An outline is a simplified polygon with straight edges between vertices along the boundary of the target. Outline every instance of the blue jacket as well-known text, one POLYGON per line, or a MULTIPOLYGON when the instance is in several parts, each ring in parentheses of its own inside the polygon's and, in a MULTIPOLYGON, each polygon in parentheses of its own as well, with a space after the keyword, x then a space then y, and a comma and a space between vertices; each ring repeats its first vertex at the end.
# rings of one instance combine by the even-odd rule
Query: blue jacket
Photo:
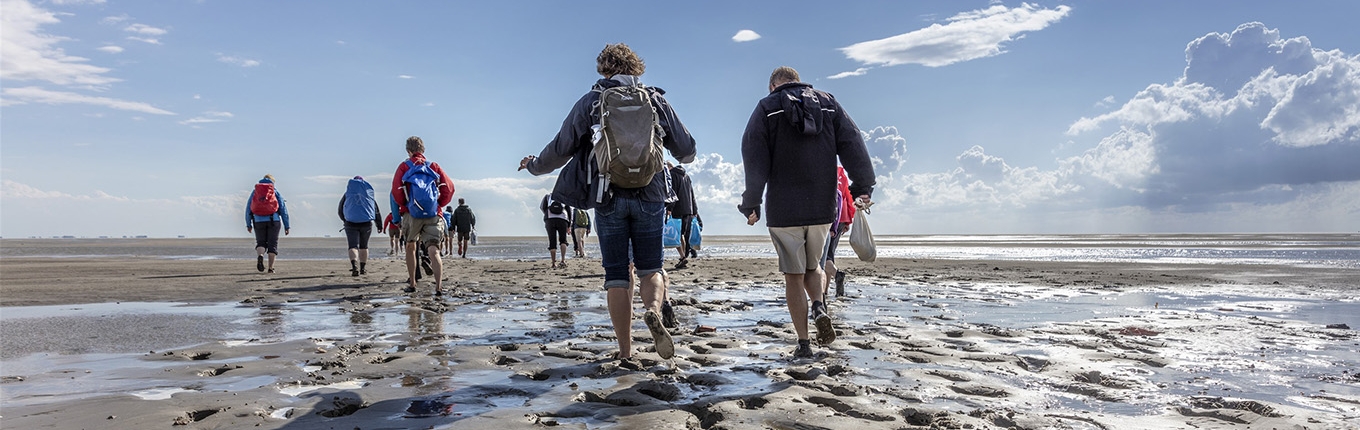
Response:
POLYGON ((837 222, 837 161, 842 164, 851 183, 849 188, 853 196, 870 195, 876 182, 873 166, 859 129, 831 94, 813 89, 810 84, 796 82, 781 85, 760 101, 748 121, 741 144, 746 186, 738 209, 744 215, 759 213, 762 203, 766 205, 764 218, 768 227, 805 226, 837 222))
MULTIPOLYGON (((544 175, 562 167, 552 193, 552 198, 572 207, 590 209, 599 206, 591 194, 596 178, 591 173, 592 168, 591 151, 594 146, 592 140, 592 126, 599 122, 592 107, 599 101, 601 90, 638 81, 636 76, 618 75, 610 78, 598 80, 591 90, 581 97, 572 108, 556 136, 527 167, 532 175, 544 175)), ((695 142, 664 97, 665 91, 655 87, 650 87, 660 123, 664 131, 663 145, 675 159, 682 163, 691 163, 696 156, 695 142)), ((626 191, 642 201, 655 202, 664 202, 671 193, 667 184, 668 173, 664 170, 657 174, 649 185, 639 189, 626 191)), ((619 193, 620 189, 611 187, 611 194, 619 193)))
MULTIPOLYGON (((245 207, 245 219, 247 228, 253 228, 254 222, 269 222, 282 220, 283 225, 286 230, 290 229, 289 216, 286 207, 285 201, 281 194, 275 188, 275 196, 279 204, 279 208, 277 212, 268 216, 262 216, 254 215, 250 209, 256 193, 252 191, 245 207)), ((264 178, 257 183, 272 183, 271 179, 264 178)))

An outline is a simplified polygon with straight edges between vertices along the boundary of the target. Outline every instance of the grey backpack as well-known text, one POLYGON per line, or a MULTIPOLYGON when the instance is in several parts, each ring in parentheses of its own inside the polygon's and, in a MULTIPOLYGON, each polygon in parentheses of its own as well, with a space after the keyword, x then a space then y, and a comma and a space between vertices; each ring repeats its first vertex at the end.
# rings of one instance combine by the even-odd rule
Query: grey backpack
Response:
POLYGON ((655 174, 663 170, 664 155, 662 142, 665 132, 660 126, 651 91, 642 85, 622 85, 602 90, 598 107, 598 129, 595 134, 595 145, 591 154, 602 180, 601 185, 608 183, 624 188, 639 188, 649 185, 655 174))

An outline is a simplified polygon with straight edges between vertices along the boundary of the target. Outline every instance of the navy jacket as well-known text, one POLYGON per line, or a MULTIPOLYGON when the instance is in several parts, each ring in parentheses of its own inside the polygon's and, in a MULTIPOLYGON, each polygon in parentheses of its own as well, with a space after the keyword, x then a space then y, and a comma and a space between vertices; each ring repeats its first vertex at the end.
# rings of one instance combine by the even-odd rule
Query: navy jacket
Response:
MULTIPOLYGON (((592 209, 598 206, 593 195, 595 177, 591 174, 592 168, 591 151, 593 147, 591 127, 599 122, 593 107, 598 101, 602 89, 623 85, 622 81, 635 81, 637 77, 620 75, 611 78, 598 80, 592 89, 579 99, 568 114, 556 136, 527 167, 532 175, 544 175, 562 167, 552 193, 552 198, 572 207, 586 209, 592 209)), ((663 145, 675 159, 682 163, 691 163, 696 156, 695 142, 664 97, 665 91, 655 87, 650 87, 660 123, 665 132, 663 145)), ((666 183, 665 169, 656 175, 648 186, 639 189, 622 191, 611 186, 611 194, 627 193, 643 201, 664 203, 670 192, 666 183)))
POLYGON ((766 206, 764 217, 767 227, 787 227, 835 223, 837 215, 837 160, 843 165, 851 182, 850 189, 853 196, 871 195, 875 181, 873 166, 858 128, 831 94, 811 88, 810 84, 798 82, 781 85, 760 101, 749 120, 741 142, 746 186, 738 209, 744 216, 759 212, 763 202, 766 206))
POLYGON ((698 212, 697 205, 694 194, 691 180, 682 166, 674 166, 669 170, 670 178, 670 182, 674 192, 676 199, 669 207, 672 218, 680 219, 686 216, 695 216, 698 212))

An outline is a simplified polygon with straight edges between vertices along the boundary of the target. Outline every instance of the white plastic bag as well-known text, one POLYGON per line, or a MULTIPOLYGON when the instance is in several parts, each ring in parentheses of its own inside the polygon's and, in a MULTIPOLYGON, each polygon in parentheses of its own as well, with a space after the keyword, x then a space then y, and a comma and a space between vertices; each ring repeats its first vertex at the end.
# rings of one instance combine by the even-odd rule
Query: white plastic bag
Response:
POLYGON ((868 262, 873 262, 876 258, 876 247, 867 218, 868 207, 863 207, 857 210, 851 225, 851 230, 849 239, 851 246, 861 261, 868 262))
POLYGON ((472 245, 477 245, 478 243, 477 233, 476 233, 475 229, 470 232, 469 236, 471 246, 472 245))

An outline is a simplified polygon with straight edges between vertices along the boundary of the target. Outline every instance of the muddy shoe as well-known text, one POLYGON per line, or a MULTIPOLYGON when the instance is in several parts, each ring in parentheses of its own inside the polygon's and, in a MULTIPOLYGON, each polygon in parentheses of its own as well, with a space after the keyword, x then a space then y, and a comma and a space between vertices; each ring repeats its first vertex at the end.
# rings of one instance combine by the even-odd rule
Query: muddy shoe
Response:
POLYGON ((360 271, 357 269, 351 269, 351 275, 352 277, 356 277, 360 275, 360 271))
POLYGON ((800 359, 813 358, 814 354, 809 345, 800 344, 793 353, 793 357, 796 359, 800 359))
POLYGON ((414 286, 408 284, 407 286, 402 289, 403 292, 408 293, 414 293, 416 290, 414 286))
POLYGON ((266 271, 265 270, 264 257, 262 256, 257 256, 257 271, 262 272, 266 271))
POLYGON ((831 344, 836 338, 831 318, 826 314, 824 305, 814 306, 812 315, 817 333, 817 340, 819 344, 825 346, 831 344))
POLYGON ((662 359, 671 359, 674 355, 674 347, 672 339, 662 323, 660 315, 657 312, 648 310, 644 315, 644 321, 653 337, 656 351, 662 359))
POLYGON ((677 320, 671 304, 668 300, 662 304, 661 310, 662 322, 664 327, 669 329, 678 327, 678 320, 677 320))

